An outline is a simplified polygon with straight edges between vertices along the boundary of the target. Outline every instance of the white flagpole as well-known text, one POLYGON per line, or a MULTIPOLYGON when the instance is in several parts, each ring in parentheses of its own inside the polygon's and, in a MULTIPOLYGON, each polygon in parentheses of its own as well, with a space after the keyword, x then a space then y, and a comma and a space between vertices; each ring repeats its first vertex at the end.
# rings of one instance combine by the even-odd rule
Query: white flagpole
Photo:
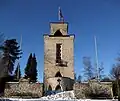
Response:
POLYGON ((21 36, 20 45, 20 50, 22 47, 22 34, 21 36))
POLYGON ((98 56, 97 44, 97 40, 95 35, 94 37, 95 45, 95 51, 96 63, 96 76, 99 81, 99 69, 98 56))
MULTIPOLYGON (((22 36, 21 34, 20 45, 20 49, 21 51, 22 43, 22 36)), ((20 77, 19 72, 20 67, 18 69, 17 75, 17 79, 19 79, 19 75, 20 77)), ((19 66, 20 66, 19 61, 18 59, 18 62, 19 66)))
POLYGON ((60 22, 61 17, 60 19, 61 8, 59 6, 58 11, 58 19, 60 22))

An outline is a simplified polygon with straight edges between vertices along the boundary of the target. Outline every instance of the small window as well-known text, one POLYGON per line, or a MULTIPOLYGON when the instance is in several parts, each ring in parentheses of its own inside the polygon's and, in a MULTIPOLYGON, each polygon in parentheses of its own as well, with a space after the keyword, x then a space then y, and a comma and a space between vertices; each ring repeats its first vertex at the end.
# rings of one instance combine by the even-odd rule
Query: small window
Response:
POLYGON ((61 73, 59 72, 57 72, 55 76, 56 77, 62 77, 61 73))
POLYGON ((56 44, 56 63, 60 63, 61 61, 61 53, 62 49, 60 48, 62 48, 62 44, 56 44))
POLYGON ((61 89, 60 85, 57 85, 55 89, 56 91, 60 92, 61 90, 61 89))
POLYGON ((51 91, 52 91, 52 88, 49 84, 48 90, 51 91))
POLYGON ((63 36, 61 32, 59 31, 61 30, 57 30, 54 34, 54 36, 58 37, 56 36, 60 37, 58 36, 63 36))

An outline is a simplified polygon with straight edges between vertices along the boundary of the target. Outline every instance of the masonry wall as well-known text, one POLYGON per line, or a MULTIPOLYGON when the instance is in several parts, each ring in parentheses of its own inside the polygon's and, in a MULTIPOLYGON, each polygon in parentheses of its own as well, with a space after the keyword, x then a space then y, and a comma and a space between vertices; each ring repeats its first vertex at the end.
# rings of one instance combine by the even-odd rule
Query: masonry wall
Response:
POLYGON ((73 90, 74 79, 73 81, 72 79, 65 77, 55 77, 53 78, 48 78, 47 81, 48 82, 47 85, 49 88, 49 84, 50 85, 53 91, 54 91, 57 85, 60 85, 62 90, 62 91, 73 90), (58 78, 60 81, 61 82, 57 82, 58 78))
MULTIPOLYGON (((57 72, 61 72, 60 73, 62 77, 67 77, 71 79, 72 80, 74 80, 74 53, 73 55, 74 49, 74 36, 60 37, 54 37, 44 36, 44 53, 45 51, 44 55, 45 53, 44 58, 44 76, 45 92, 48 89, 47 86, 49 82, 46 81, 50 78, 54 78, 57 73, 57 72), (62 45, 62 60, 66 61, 67 62, 67 66, 57 66, 56 63, 56 43, 61 43, 62 45)), ((59 81, 57 80, 55 81, 53 81, 52 85, 50 84, 48 85, 52 86, 56 81, 59 81)), ((72 89, 70 88, 74 86, 72 86, 69 88, 67 89, 72 89)), ((65 86, 61 87, 63 88, 65 86)), ((62 90, 64 91, 64 89, 62 89, 62 90)))
POLYGON ((50 34, 48 35, 44 35, 44 88, 45 92, 48 91, 49 91, 49 87, 53 89, 51 90, 57 90, 58 85, 59 86, 59 90, 65 91, 66 89, 71 90, 69 89, 73 89, 74 73, 74 35, 69 35, 68 32, 68 23, 54 22, 52 23, 50 23, 50 34), (60 44, 60 49, 58 48, 57 47, 58 44, 60 44), (57 57, 56 55, 58 55, 58 59, 57 57), (59 72, 59 76, 57 75, 59 72), (59 60, 59 62, 56 61, 59 60), (70 86, 65 86, 68 85, 70 86))
POLYGON ((91 97, 86 94, 96 94, 98 98, 105 98, 103 99, 108 98, 113 98, 112 89, 112 83, 110 82, 94 82, 90 81, 92 82, 87 82, 77 83, 79 82, 74 83, 74 88, 73 86, 75 96, 77 99, 86 98, 92 98, 92 95, 91 97), (103 95, 105 96, 100 96, 101 93, 105 94, 103 95), (105 95, 106 94, 108 95, 105 95))
POLYGON ((46 79, 50 77, 55 77, 55 75, 59 70, 60 72, 63 78, 64 77, 68 77, 72 79, 74 79, 74 58, 73 54, 74 50, 74 36, 66 37, 54 37, 44 36, 44 53, 45 51, 44 55, 45 53, 44 60, 44 71, 45 75, 44 76, 46 79), (68 62, 67 67, 64 67, 56 66, 56 43, 61 43, 62 45, 62 59, 67 62, 68 62))
POLYGON ((30 83, 28 79, 22 79, 18 82, 7 82, 6 85, 4 93, 5 98, 6 97, 31 97, 29 98, 34 97, 42 97, 43 95, 43 84, 41 83, 30 83))

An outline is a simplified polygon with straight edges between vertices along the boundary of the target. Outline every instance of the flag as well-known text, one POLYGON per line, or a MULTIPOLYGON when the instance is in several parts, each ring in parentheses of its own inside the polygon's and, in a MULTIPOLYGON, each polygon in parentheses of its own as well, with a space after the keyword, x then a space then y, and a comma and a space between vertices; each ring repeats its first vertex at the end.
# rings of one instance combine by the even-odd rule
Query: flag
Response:
POLYGON ((64 18, 62 14, 61 8, 59 6, 59 10, 58 15, 60 21, 64 21, 64 18))

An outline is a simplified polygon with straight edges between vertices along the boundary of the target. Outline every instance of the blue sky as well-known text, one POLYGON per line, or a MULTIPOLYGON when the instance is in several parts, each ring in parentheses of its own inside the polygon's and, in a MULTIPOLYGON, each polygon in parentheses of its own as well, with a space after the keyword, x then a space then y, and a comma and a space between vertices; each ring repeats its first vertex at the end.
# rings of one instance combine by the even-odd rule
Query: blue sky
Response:
POLYGON ((83 66, 82 59, 85 56, 89 56, 94 64, 95 60, 94 41, 94 34, 97 38, 98 48, 98 55, 99 63, 103 62, 104 64, 104 70, 105 74, 109 74, 109 72, 112 66, 115 62, 116 56, 117 58, 119 51, 120 53, 120 40, 119 42, 120 36, 120 1, 118 0, 0 0, 0 32, 3 32, 6 37, 9 38, 16 38, 20 43, 20 39, 21 33, 23 38, 22 46, 23 54, 21 59, 20 60, 21 69, 23 74, 24 69, 26 65, 28 57, 31 52, 36 54, 38 65, 37 67, 38 71, 38 79, 41 83, 43 76, 43 69, 44 65, 43 63, 44 55, 43 48, 44 50, 43 41, 43 34, 49 33, 50 31, 49 26, 49 22, 59 21, 58 20, 58 7, 60 6, 62 10, 62 11, 65 21, 69 22, 69 33, 74 34, 75 34, 75 47, 74 52, 75 58, 75 63, 74 67, 77 74, 81 74, 83 70, 83 66))

